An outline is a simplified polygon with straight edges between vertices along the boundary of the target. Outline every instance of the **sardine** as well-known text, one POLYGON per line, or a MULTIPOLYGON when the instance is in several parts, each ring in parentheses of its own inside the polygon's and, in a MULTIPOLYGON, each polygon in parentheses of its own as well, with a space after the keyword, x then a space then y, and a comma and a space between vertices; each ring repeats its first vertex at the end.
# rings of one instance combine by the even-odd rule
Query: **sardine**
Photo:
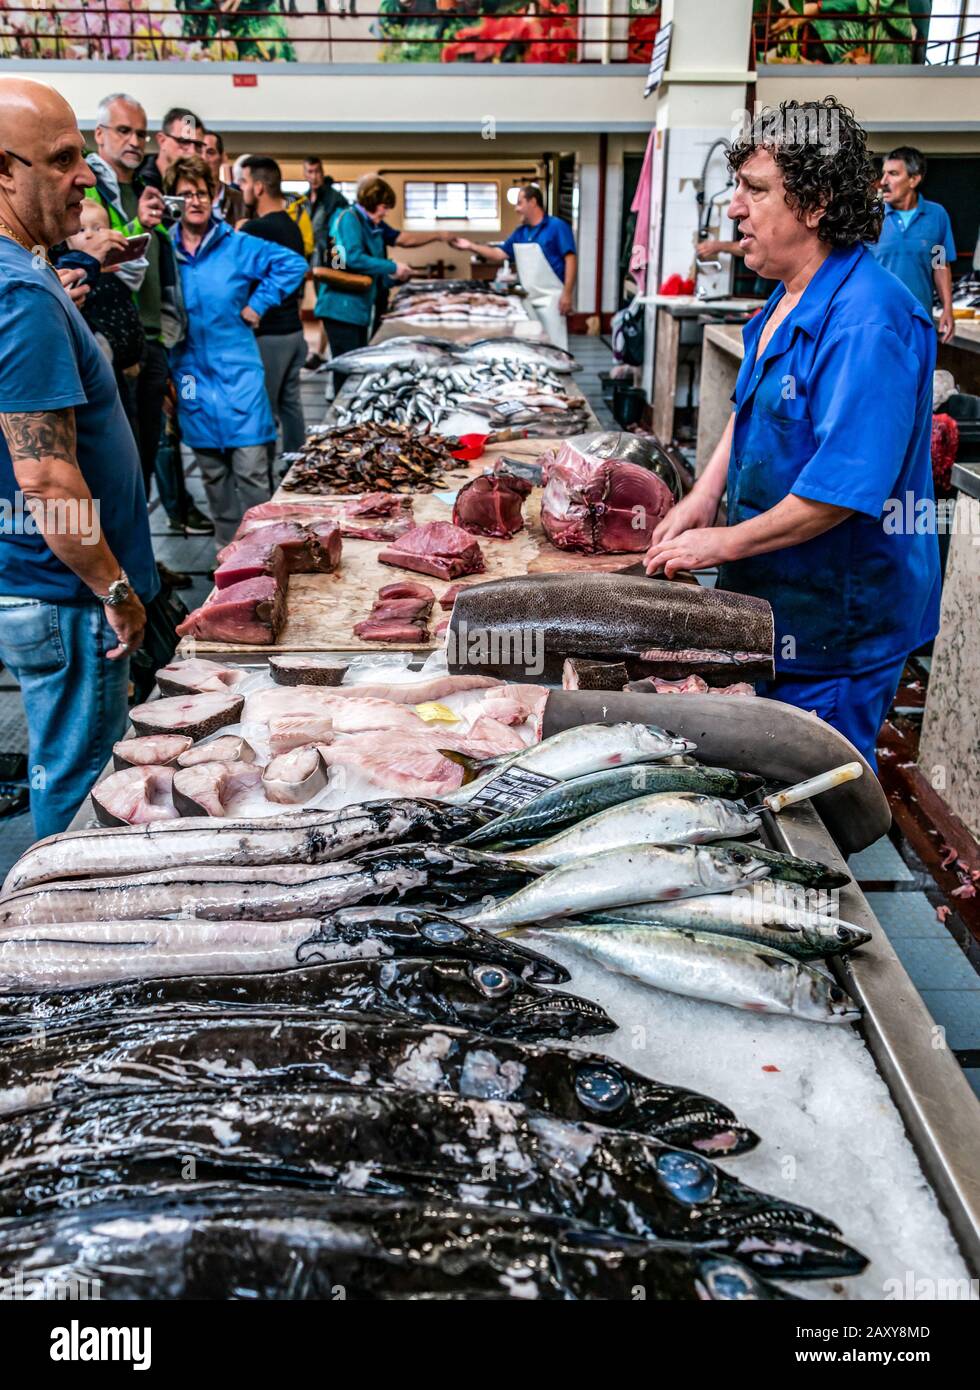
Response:
POLYGON ((641 902, 680 898, 729 891, 766 876, 769 868, 744 848, 719 849, 715 846, 662 847, 645 845, 609 850, 545 873, 508 898, 467 917, 469 924, 491 929, 519 925, 641 902))
POLYGON ((468 847, 487 847, 498 843, 517 844, 534 844, 545 832, 552 834, 611 807, 659 792, 688 791, 712 796, 741 797, 762 787, 762 779, 726 769, 703 766, 676 766, 658 762, 610 768, 570 780, 544 792, 518 809, 491 821, 466 836, 459 842, 468 847))
POLYGON ((4 896, 46 881, 78 877, 113 876, 194 865, 215 867, 326 863, 377 845, 394 845, 417 839, 439 842, 455 839, 484 822, 485 816, 477 810, 447 807, 442 801, 404 798, 365 802, 337 810, 310 810, 265 818, 232 818, 190 817, 167 823, 65 832, 37 841, 10 869, 3 887, 4 896))
POLYGON ((36 1033, 7 1041, 0 1052, 0 1114, 52 1103, 65 1104, 97 1090, 249 1085, 285 1085, 289 1087, 407 1089, 479 1099, 515 1101, 560 1118, 636 1132, 708 1154, 734 1154, 755 1146, 757 1140, 724 1105, 697 1093, 652 1080, 597 1054, 484 1036, 442 1026, 324 1016, 322 1012, 291 1010, 287 1022, 273 1011, 261 1015, 259 1005, 246 1016, 229 1011, 148 1012, 130 1019, 105 1018, 46 1034, 36 1033))
POLYGON ((32 1215, 98 1198, 101 1190, 177 1180, 192 1162, 197 1180, 261 1180, 336 1191, 515 1204, 620 1234, 690 1243, 738 1258, 766 1273, 818 1278, 860 1272, 868 1261, 841 1240, 839 1228, 826 1217, 744 1186, 704 1157, 636 1135, 556 1119, 512 1103, 403 1092, 294 1090, 280 1087, 229 1093, 228 1089, 114 1094, 7 1116, 0 1130, 0 1216, 32 1215))
POLYGON ((526 849, 482 853, 489 867, 521 867, 538 872, 545 872, 603 852, 635 845, 692 845, 708 843, 724 836, 745 835, 759 831, 760 817, 742 803, 691 792, 660 792, 604 810, 526 849))
POLYGON ((481 761, 447 750, 445 756, 464 765, 475 777, 456 791, 439 799, 450 804, 466 803, 504 770, 512 766, 538 773, 564 782, 599 770, 659 760, 693 750, 696 746, 687 739, 679 739, 654 725, 625 723, 613 725, 586 724, 565 730, 520 751, 481 761))
POLYGON ((551 371, 566 374, 582 370, 573 355, 569 352, 550 344, 515 338, 489 338, 476 341, 455 350, 456 357, 467 363, 490 363, 513 364, 517 363, 545 367, 551 371))
POLYGON ((583 914, 582 924, 599 927, 608 925, 653 926, 691 930, 730 937, 775 949, 800 960, 811 960, 844 953, 866 944, 873 938, 870 931, 808 907, 804 895, 774 891, 778 885, 767 880, 746 891, 702 896, 670 902, 655 902, 611 909, 605 912, 583 914))
POLYGON ((814 967, 773 948, 684 928, 607 924, 601 927, 560 926, 561 938, 604 967, 665 991, 759 1013, 776 1014, 822 1023, 854 1022, 861 1014, 845 991, 832 979, 814 967))
POLYGON ((735 1260, 693 1247, 614 1238, 560 1218, 467 1203, 327 1193, 269 1186, 187 1183, 7 1224, 0 1273, 6 1285, 61 1290, 82 1287, 97 1279, 100 1300, 336 1300, 341 1288, 345 1301, 450 1297, 552 1300, 636 1300, 694 1301, 778 1300, 790 1297, 735 1260))

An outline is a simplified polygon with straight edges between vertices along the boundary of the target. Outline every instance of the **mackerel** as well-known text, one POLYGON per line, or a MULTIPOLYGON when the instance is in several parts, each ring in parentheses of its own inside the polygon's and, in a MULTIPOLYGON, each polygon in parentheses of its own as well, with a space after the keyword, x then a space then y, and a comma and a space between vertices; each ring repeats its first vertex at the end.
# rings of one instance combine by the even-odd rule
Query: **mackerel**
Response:
POLYGON ((685 791, 723 797, 741 797, 762 787, 763 779, 723 768, 681 765, 661 761, 606 769, 575 778, 543 792, 520 808, 479 827, 459 842, 465 846, 486 847, 505 842, 512 844, 534 843, 544 833, 550 834, 617 805, 656 793, 685 791))
POLYGON ((697 746, 688 740, 677 738, 657 726, 634 723, 623 723, 614 725, 589 724, 564 730, 543 741, 522 750, 485 760, 472 759, 463 754, 446 751, 444 756, 463 765, 476 778, 440 799, 450 804, 466 803, 503 771, 513 766, 564 782, 603 769, 655 761, 691 751, 697 746))
POLYGON ((518 925, 653 900, 681 898, 728 891, 768 875, 769 869, 744 848, 719 849, 715 846, 664 846, 635 845, 606 851, 547 872, 506 899, 467 917, 469 924, 489 929, 518 925))
POLYGON ((528 848, 494 853, 477 851, 489 866, 522 867, 539 873, 558 868, 606 851, 644 844, 669 846, 703 844, 727 836, 747 835, 758 831, 761 822, 758 813, 749 811, 743 803, 690 792, 661 792, 609 808, 528 848))
POLYGON ((691 930, 651 925, 633 926, 608 924, 602 927, 560 927, 561 937, 599 965, 665 991, 758 1013, 775 1014, 822 1023, 852 1022, 860 1017, 860 1011, 836 982, 813 967, 782 952, 735 939, 691 930))
POLYGON ((830 915, 807 909, 805 896, 770 891, 777 886, 768 880, 747 891, 708 895, 671 902, 656 902, 612 909, 605 912, 582 914, 582 923, 592 927, 649 925, 677 929, 687 929, 734 938, 758 945, 771 947, 801 960, 811 960, 844 953, 866 944, 873 938, 870 931, 830 915))
MULTIPOLYGON (((842 887, 851 881, 849 875, 829 868, 825 864, 763 847, 753 842, 743 847, 750 849, 754 855, 769 866, 771 879, 794 883, 811 888, 832 889, 842 887)), ((720 840, 718 845, 731 847, 729 840, 720 840)))
POLYGON ((326 863, 376 845, 393 845, 419 838, 436 842, 453 839, 483 823, 484 817, 479 811, 449 808, 437 800, 405 798, 361 803, 338 810, 305 810, 267 818, 231 817, 226 818, 192 817, 164 823, 65 832, 42 839, 25 852, 9 871, 3 889, 4 896, 46 881, 79 877, 115 876, 153 870, 166 871, 189 865, 218 867, 326 863))

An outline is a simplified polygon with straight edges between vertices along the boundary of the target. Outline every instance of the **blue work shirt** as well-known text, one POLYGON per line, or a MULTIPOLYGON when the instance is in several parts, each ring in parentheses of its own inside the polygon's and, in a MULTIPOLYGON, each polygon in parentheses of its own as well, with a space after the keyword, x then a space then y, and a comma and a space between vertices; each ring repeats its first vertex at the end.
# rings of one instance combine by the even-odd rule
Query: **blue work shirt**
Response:
MULTIPOLYGON (((0 237, 0 415, 74 409, 77 464, 98 509, 98 515, 55 516, 54 524, 96 541, 100 531, 140 597, 148 602, 160 587, 153 553, 139 455, 119 395, 113 370, 85 321, 61 285, 53 269, 7 237, 0 237)), ((23 506, 7 443, 0 434, 0 595, 28 597, 52 603, 93 602, 91 589, 52 552, 23 506)))
POLYGON ((511 260, 515 260, 513 248, 517 244, 534 243, 540 245, 542 252, 560 281, 565 282, 565 255, 576 252, 574 235, 570 226, 562 220, 546 214, 537 227, 520 226, 503 242, 502 249, 511 260))
POLYGON ((905 285, 931 317, 934 291, 933 273, 943 255, 951 268, 957 257, 949 215, 940 204, 921 198, 907 219, 889 205, 885 204, 885 215, 879 241, 868 244, 868 249, 877 261, 905 285))
POLYGON ((940 575, 931 462, 932 380, 937 344, 931 321, 908 292, 860 246, 832 250, 795 307, 777 328, 760 363, 755 354, 762 330, 785 291, 780 284, 764 310, 743 327, 745 356, 735 387, 735 428, 728 474, 728 521, 733 525, 767 512, 789 494, 853 510, 851 517, 807 542, 723 565, 718 586, 768 599, 775 613, 777 671, 801 675, 858 673, 906 656, 938 631, 940 575))

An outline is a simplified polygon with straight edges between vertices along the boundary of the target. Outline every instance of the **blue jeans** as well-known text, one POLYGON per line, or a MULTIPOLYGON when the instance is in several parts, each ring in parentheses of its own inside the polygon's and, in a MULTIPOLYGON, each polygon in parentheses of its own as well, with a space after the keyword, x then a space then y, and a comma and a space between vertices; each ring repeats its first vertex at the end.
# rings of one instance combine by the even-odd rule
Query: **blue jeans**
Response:
POLYGON ((108 661, 104 653, 119 644, 98 603, 57 604, 31 599, 0 598, 0 659, 20 683, 27 718, 29 738, 28 766, 31 811, 38 838, 65 830, 111 755, 112 744, 123 736, 128 720, 129 657, 108 661))
POLYGON ((758 693, 815 713, 845 736, 863 755, 872 768, 877 771, 875 748, 878 733, 892 705, 907 657, 853 675, 804 676, 794 679, 784 673, 778 673, 775 681, 759 683, 758 693))

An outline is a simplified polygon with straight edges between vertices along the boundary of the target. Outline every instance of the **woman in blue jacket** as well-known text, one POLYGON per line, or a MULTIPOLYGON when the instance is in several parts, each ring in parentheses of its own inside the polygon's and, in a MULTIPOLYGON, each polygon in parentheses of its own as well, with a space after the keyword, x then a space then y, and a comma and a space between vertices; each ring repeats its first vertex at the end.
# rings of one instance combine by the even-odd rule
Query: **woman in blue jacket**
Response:
POLYGON ((182 439, 192 448, 201 468, 219 546, 231 540, 246 509, 270 498, 271 482, 267 444, 276 438, 276 429, 266 389, 265 374, 254 331, 263 314, 296 289, 308 271, 305 258, 290 249, 237 232, 212 216, 211 206, 215 191, 212 173, 200 157, 179 158, 166 173, 165 191, 185 198, 184 212, 173 236, 188 321, 186 338, 170 354, 182 439))
MULTIPOLYGON (((411 275, 411 267, 388 258, 385 252, 386 242, 381 225, 396 203, 396 194, 382 178, 369 178, 359 188, 357 205, 339 210, 331 224, 332 268, 371 276, 371 284, 363 289, 337 289, 325 283, 320 287, 314 313, 324 323, 332 358, 365 345, 368 341, 372 316, 380 283, 406 281, 411 275)), ((314 270, 314 278, 323 280, 326 272, 321 266, 314 270)), ((335 375, 335 392, 339 384, 335 375)))

